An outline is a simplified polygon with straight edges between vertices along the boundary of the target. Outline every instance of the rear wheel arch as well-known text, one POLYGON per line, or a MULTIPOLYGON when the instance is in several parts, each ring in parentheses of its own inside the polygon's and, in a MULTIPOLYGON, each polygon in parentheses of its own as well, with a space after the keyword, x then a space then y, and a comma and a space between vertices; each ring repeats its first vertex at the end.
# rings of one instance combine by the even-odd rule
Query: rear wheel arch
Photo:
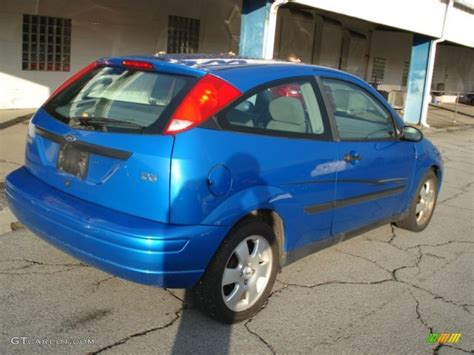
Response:
POLYGON ((442 180, 442 172, 440 167, 436 165, 432 165, 431 168, 435 174, 437 178, 438 185, 437 187, 439 192, 440 185, 442 180))
POLYGON ((258 220, 263 222, 271 227, 276 237, 278 245, 280 268, 284 265, 283 257, 285 254, 284 248, 285 244, 285 235, 284 222, 282 217, 275 211, 271 209, 265 208, 261 208, 250 211, 235 222, 230 230, 231 231, 237 228, 244 223, 250 220, 258 220))
POLYGON ((277 227, 279 222, 270 210, 256 210, 243 215, 230 229, 199 281, 193 288, 193 297, 197 306, 209 316, 225 323, 235 323, 251 317, 260 310, 271 291, 279 268, 279 244, 278 237, 270 223, 277 227), (263 275, 258 272, 260 265, 270 261, 270 271, 266 271, 266 282, 258 288, 263 275), (243 301, 251 302, 239 309, 229 307, 229 303, 236 306, 235 299, 239 304, 243 301), (247 241, 261 239, 260 243, 252 245, 247 241), (247 258, 242 250, 242 244, 248 249, 247 258), (260 251, 261 241, 267 241, 267 248, 263 242, 264 250, 260 251), (253 250, 257 245, 258 249, 255 255, 253 250), (254 258, 260 258, 257 264, 254 258), (252 294, 258 296, 252 299, 252 294), (225 289, 230 285, 232 289, 225 289))

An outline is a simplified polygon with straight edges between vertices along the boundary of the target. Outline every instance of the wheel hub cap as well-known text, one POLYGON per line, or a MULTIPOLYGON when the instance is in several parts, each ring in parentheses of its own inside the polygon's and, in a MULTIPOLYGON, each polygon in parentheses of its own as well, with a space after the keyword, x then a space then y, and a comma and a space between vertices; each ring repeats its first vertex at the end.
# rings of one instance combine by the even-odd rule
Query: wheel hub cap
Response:
POLYGON ((420 190, 418 198, 418 202, 416 206, 416 220, 419 225, 425 224, 430 217, 434 206, 435 198, 435 185, 434 180, 430 179, 425 181, 421 189, 420 190))
POLYGON ((233 311, 238 312, 245 311, 254 305, 261 297, 269 281, 272 269, 273 257, 271 246, 264 237, 255 235, 245 239, 237 245, 227 262, 222 277, 221 288, 223 300, 227 307, 233 311))
POLYGON ((250 279, 251 277, 255 272, 256 271, 249 266, 245 266, 243 269, 242 273, 242 277, 246 280, 250 279))

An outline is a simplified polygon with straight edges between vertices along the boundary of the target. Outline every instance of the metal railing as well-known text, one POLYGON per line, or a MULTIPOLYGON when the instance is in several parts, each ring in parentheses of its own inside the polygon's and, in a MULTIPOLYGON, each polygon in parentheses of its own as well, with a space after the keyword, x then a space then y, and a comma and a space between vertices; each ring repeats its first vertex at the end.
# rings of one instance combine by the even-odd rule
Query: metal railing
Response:
POLYGON ((428 115, 428 124, 435 123, 439 125, 447 125, 448 123, 457 124, 474 124, 474 91, 458 91, 436 90, 432 90, 431 95, 432 99, 430 103, 430 109, 428 115))

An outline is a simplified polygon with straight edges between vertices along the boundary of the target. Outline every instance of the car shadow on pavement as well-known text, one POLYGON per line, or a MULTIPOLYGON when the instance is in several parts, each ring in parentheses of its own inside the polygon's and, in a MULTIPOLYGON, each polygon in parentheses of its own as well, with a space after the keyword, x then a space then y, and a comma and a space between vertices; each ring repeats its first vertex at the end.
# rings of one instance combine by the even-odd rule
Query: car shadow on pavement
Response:
MULTIPOLYGON (((186 290, 178 326, 172 349, 170 353, 174 355, 189 353, 211 353, 226 354, 230 352, 231 337, 233 329, 238 334, 241 330, 239 326, 234 329, 233 325, 225 324, 210 318, 200 311, 194 297, 193 290, 186 290)), ((255 187, 260 187, 260 194, 265 195, 266 182, 261 175, 260 164, 250 155, 243 152, 229 156, 223 165, 229 168, 233 179, 239 178, 240 186, 235 186, 231 183, 232 189, 228 192, 236 194, 243 190, 255 187)), ((207 189, 207 180, 189 180, 182 192, 182 196, 175 197, 173 206, 170 211, 178 211, 184 206, 178 201, 194 202, 187 200, 189 192, 200 188, 203 195, 199 196, 201 203, 211 200, 215 198, 207 189)), ((247 194, 242 194, 239 199, 234 201, 232 206, 234 211, 247 211, 249 202, 257 201, 261 198, 252 191, 247 194)), ((226 202, 223 197, 221 203, 226 202)), ((215 281, 220 283, 220 279, 215 281)))
POLYGON ((230 345, 230 341, 232 330, 232 325, 226 325, 209 318, 200 312, 194 304, 192 291, 186 291, 178 327, 170 354, 177 355, 190 353, 195 354, 208 354, 212 353, 225 354, 229 354, 230 345))

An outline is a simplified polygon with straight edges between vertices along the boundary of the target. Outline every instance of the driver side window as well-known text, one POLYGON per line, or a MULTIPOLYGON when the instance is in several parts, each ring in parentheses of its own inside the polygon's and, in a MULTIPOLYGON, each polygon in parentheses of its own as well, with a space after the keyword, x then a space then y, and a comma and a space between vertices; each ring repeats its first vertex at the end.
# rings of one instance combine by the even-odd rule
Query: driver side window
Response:
POLYGON ((339 133, 340 139, 351 140, 359 140, 386 139, 394 137, 394 126, 389 112, 374 98, 361 88, 350 83, 339 80, 325 78, 321 78, 322 85, 329 102, 329 110, 332 110, 335 118, 339 133))

